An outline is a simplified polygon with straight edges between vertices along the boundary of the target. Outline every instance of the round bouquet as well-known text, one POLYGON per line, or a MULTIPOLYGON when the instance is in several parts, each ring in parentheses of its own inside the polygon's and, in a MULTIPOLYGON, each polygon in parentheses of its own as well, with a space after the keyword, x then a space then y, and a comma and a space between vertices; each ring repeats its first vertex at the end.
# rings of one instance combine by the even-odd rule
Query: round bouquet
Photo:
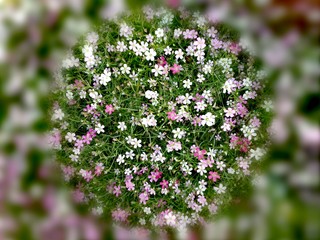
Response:
POLYGON ((53 141, 57 149, 57 159, 61 164, 66 180, 75 187, 74 196, 78 201, 87 202, 96 214, 112 216, 113 221, 131 226, 168 227, 184 229, 188 226, 206 221, 224 205, 232 200, 232 192, 252 175, 265 151, 268 118, 266 114, 269 107, 262 81, 263 75, 254 59, 242 44, 237 43, 237 35, 222 24, 207 16, 182 10, 152 9, 147 7, 140 13, 131 13, 112 21, 105 22, 79 41, 68 58, 62 62, 63 84, 56 94, 52 117, 56 125, 53 141))

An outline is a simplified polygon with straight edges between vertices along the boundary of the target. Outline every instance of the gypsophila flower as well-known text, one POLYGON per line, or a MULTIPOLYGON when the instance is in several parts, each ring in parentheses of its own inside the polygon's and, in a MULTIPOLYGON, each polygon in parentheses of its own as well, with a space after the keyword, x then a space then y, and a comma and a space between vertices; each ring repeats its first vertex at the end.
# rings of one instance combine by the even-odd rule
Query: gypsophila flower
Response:
POLYGON ((226 187, 222 184, 220 183, 218 187, 214 187, 214 190, 219 194, 225 193, 226 187))
POLYGON ((189 80, 191 79, 186 79, 188 80, 184 80, 183 83, 184 83, 183 86, 185 88, 190 89, 190 88, 192 84, 193 83, 189 80))
POLYGON ((72 142, 76 140, 76 135, 73 133, 68 132, 66 136, 65 137, 66 140, 71 143, 72 142))
POLYGON ((122 132, 123 131, 127 129, 127 125, 126 127, 125 122, 119 122, 118 125, 118 130, 119 128, 122 132))

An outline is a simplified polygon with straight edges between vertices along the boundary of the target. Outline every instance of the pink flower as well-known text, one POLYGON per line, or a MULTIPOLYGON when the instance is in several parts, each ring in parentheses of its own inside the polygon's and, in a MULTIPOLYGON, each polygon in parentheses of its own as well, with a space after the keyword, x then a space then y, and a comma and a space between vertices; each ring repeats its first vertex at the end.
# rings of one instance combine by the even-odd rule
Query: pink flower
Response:
POLYGON ((163 178, 162 182, 160 182, 161 187, 162 185, 162 189, 167 188, 168 188, 168 184, 169 182, 164 179, 163 178))
POLYGON ((126 184, 126 188, 130 191, 133 191, 135 188, 135 184, 130 181, 126 181, 125 184, 126 184))
POLYGON ((202 195, 201 194, 198 198, 198 202, 203 206, 207 204, 206 198, 202 195))
POLYGON ((75 147, 78 147, 76 148, 81 149, 84 145, 82 140, 78 139, 77 141, 76 139, 75 147))
POLYGON ((120 194, 121 196, 122 191, 121 193, 121 186, 120 185, 118 186, 114 186, 113 194, 117 195, 116 196, 117 198, 120 194))
POLYGON ((144 192, 139 195, 140 203, 143 203, 145 206, 147 199, 148 201, 149 197, 147 193, 145 192, 144 192))
POLYGON ((181 69, 181 66, 175 63, 176 64, 172 65, 174 66, 169 69, 171 70, 173 74, 179 73, 181 69))
POLYGON ((84 201, 85 196, 83 192, 79 189, 76 189, 73 193, 73 198, 75 202, 80 203, 84 201))
POLYGON ((229 46, 229 50, 232 51, 230 52, 236 55, 238 55, 241 50, 241 48, 239 44, 233 42, 233 44, 232 42, 229 46))
POLYGON ((104 168, 103 163, 98 163, 95 168, 95 175, 99 176, 102 172, 104 168))
POLYGON ((121 209, 117 209, 117 210, 112 211, 112 218, 116 221, 122 222, 126 222, 128 217, 130 214, 126 211, 121 209))
POLYGON ((79 80, 75 80, 74 86, 79 90, 80 89, 84 87, 83 83, 79 80))
POLYGON ((92 171, 85 170, 81 169, 80 172, 80 173, 84 179, 88 182, 92 179, 93 179, 92 171))
POLYGON ((157 60, 159 65, 163 67, 168 64, 167 63, 167 62, 164 56, 162 56, 157 60))
POLYGON ((194 153, 194 156, 198 158, 198 160, 202 160, 203 159, 205 154, 206 154, 206 150, 200 150, 199 146, 194 153))
POLYGON ((110 105, 106 105, 105 112, 110 115, 115 111, 113 106, 111 105, 113 104, 108 104, 110 105))
POLYGON ((169 120, 173 120, 173 121, 177 119, 177 115, 175 111, 170 111, 172 112, 167 112, 168 118, 169 120))
POLYGON ((209 174, 208 178, 214 182, 218 181, 216 180, 219 179, 220 179, 220 177, 217 172, 214 172, 210 171, 209 174))
POLYGON ((150 179, 150 182, 157 182, 162 176, 162 172, 160 172, 157 170, 150 173, 152 174, 147 177, 150 179))

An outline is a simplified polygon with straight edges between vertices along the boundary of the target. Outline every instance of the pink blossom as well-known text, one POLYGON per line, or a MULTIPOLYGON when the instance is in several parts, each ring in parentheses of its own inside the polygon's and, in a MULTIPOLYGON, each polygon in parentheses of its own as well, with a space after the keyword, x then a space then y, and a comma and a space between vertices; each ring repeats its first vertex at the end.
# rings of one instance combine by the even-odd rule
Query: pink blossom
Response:
POLYGON ((198 158, 198 160, 199 160, 203 159, 205 154, 206 154, 207 151, 205 150, 200 150, 199 146, 194 153, 194 156, 198 158))
POLYGON ((86 170, 81 169, 80 172, 80 173, 84 179, 88 182, 92 179, 93 179, 92 171, 86 170))
POLYGON ((208 178, 214 182, 218 181, 216 180, 219 179, 220 179, 220 177, 218 173, 216 172, 214 172, 210 171, 209 174, 208 178))
POLYGON ((112 211, 112 218, 116 221, 122 222, 126 222, 128 217, 130 214, 126 211, 121 209, 117 209, 117 210, 112 211))
POLYGON ((98 163, 95 168, 95 175, 99 176, 102 172, 104 168, 103 163, 98 163))
POLYGON ((180 72, 181 68, 181 66, 175 63, 176 64, 172 65, 174 66, 169 69, 171 70, 173 74, 176 74, 180 72))
POLYGON ((120 185, 118 186, 114 186, 113 194, 116 195, 117 198, 120 194, 121 196, 122 191, 121 193, 121 186, 120 185))
POLYGON ((163 178, 162 182, 160 182, 161 187, 162 185, 162 189, 167 188, 168 188, 168 184, 169 182, 164 179, 163 178))
POLYGON ((144 192, 140 194, 139 197, 140 201, 139 199, 140 203, 141 203, 145 205, 147 200, 149 199, 149 197, 147 193, 145 192, 144 192))
POLYGON ((110 105, 106 105, 105 110, 106 113, 110 115, 115 111, 113 106, 111 105, 113 104, 108 104, 110 105))
POLYGON ((80 89, 84 87, 83 83, 79 80, 75 80, 74 86, 79 90, 80 89))
POLYGON ((126 188, 130 191, 133 191, 135 188, 135 184, 130 181, 126 181, 125 184, 126 184, 126 188))
POLYGON ((192 98, 193 101, 198 102, 202 102, 202 101, 205 97, 201 95, 198 93, 197 93, 195 97, 192 98))
POLYGON ((202 195, 201 194, 198 198, 198 202, 203 206, 207 204, 207 202, 206 198, 202 195))
POLYGON ((75 202, 80 203, 84 201, 85 196, 83 192, 79 189, 76 189, 73 193, 73 198, 75 202))
POLYGON ((173 120, 173 121, 177 119, 177 115, 175 111, 170 111, 172 112, 167 112, 168 118, 169 120, 173 120))
POLYGON ((251 121, 252 126, 255 127, 259 127, 261 124, 260 120, 255 116, 251 121))
POLYGON ((229 47, 230 52, 236 55, 238 55, 241 50, 241 49, 240 45, 234 42, 230 44, 229 47))
POLYGON ((76 147, 79 149, 81 149, 84 145, 82 140, 78 139, 77 141, 76 139, 75 146, 76 147))
POLYGON ((167 62, 164 56, 161 56, 157 61, 160 66, 165 67, 163 66, 167 65, 167 62))
POLYGON ((201 126, 202 119, 200 119, 202 118, 197 116, 193 118, 192 124, 195 126, 198 126, 196 125, 201 126))

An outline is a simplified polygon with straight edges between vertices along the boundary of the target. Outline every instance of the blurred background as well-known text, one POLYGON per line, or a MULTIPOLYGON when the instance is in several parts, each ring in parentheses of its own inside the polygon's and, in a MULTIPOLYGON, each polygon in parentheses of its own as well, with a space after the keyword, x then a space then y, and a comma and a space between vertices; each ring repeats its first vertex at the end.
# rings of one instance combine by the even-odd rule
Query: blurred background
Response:
MULTIPOLYGON (((54 158, 45 143, 50 126, 50 91, 59 77, 56 73, 60 62, 78 38, 105 19, 112 18, 121 12, 142 6, 156 1, 118 0, 105 1, 101 0, 0 0, 0 239, 111 239, 115 235, 119 239, 130 239, 125 230, 116 229, 115 234, 111 235, 111 226, 82 206, 75 204, 74 196, 81 193, 73 192, 65 187, 60 169, 54 163, 54 158)), ((320 3, 315 0, 265 0, 243 1, 168 0, 156 2, 173 7, 184 7, 198 10, 215 20, 229 24, 241 33, 241 45, 245 46, 263 61, 273 88, 272 104, 275 115, 270 131, 272 138, 272 146, 265 161, 262 172, 255 177, 253 190, 245 196, 235 196, 235 200, 227 214, 220 216, 205 229, 196 229, 182 238, 193 239, 320 239, 320 204, 319 157, 320 135, 319 55, 320 3)), ((140 239, 147 234, 137 229, 135 235, 129 235, 133 239, 140 239)), ((166 239, 163 234, 158 239, 166 239)))

